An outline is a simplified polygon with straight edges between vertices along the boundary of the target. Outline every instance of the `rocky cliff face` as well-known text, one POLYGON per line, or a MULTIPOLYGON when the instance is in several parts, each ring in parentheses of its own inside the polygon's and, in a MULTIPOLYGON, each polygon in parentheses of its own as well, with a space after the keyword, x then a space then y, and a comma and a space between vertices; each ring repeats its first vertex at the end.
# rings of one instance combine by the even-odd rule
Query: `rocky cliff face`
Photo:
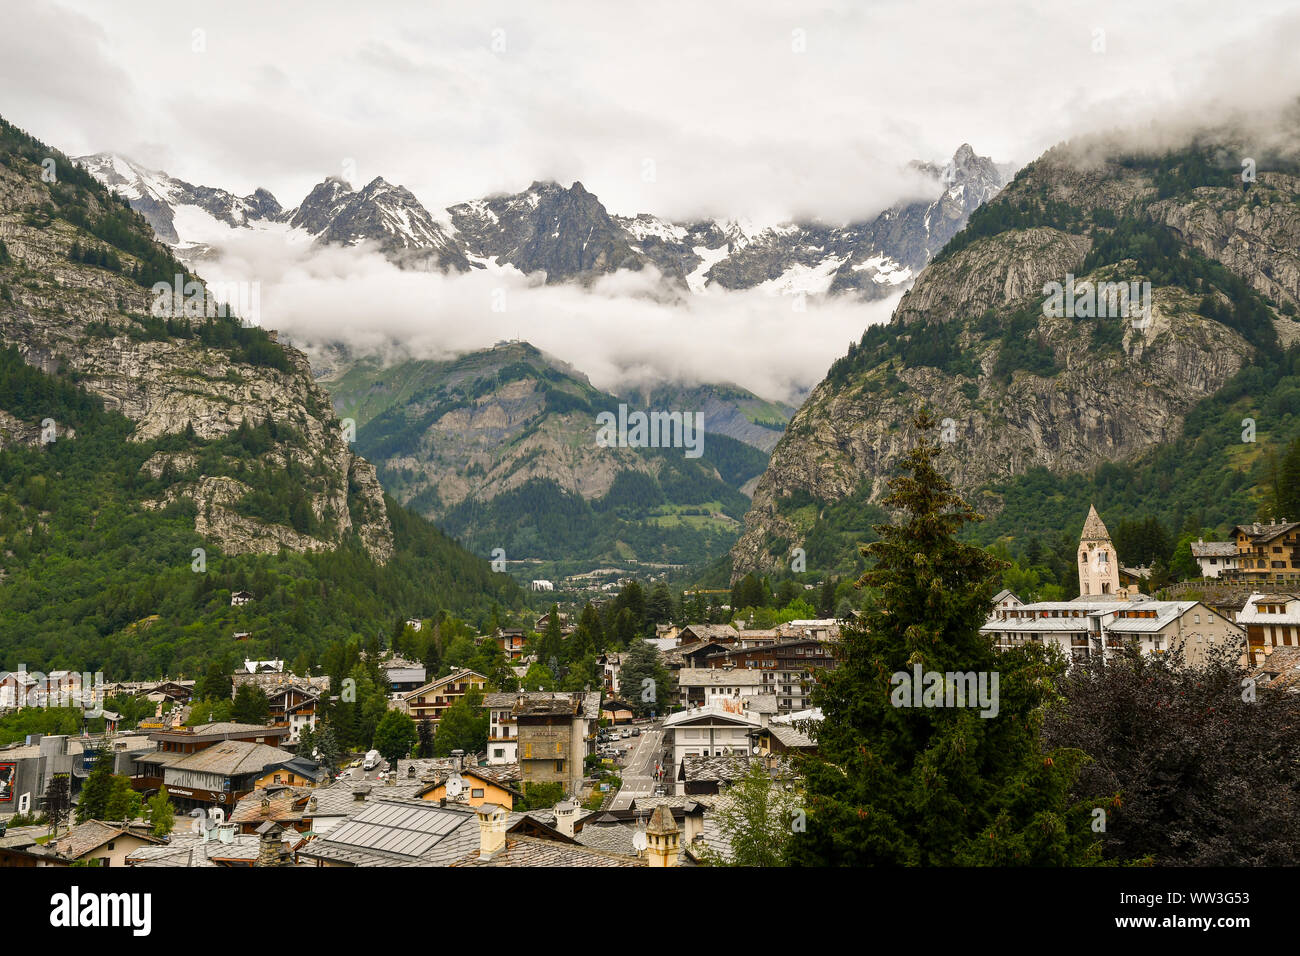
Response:
MULTIPOLYGON (((732 552, 734 575, 775 568, 789 558, 785 551, 804 542, 818 520, 819 507, 855 495, 877 502, 914 436, 908 424, 917 407, 927 405, 946 425, 944 467, 966 493, 1038 465, 1063 474, 1130 457, 1179 435, 1187 410, 1216 391, 1258 352, 1296 338, 1297 275, 1300 181, 1288 171, 1263 171, 1248 192, 1230 167, 1206 167, 1199 152, 1159 157, 1084 158, 1076 148, 1059 147, 1022 172, 919 277, 886 327, 872 330, 813 392, 793 419, 756 488, 744 532, 732 552), (1151 312, 1099 319, 1081 306, 1061 317, 1044 308, 1044 284, 1074 281, 1152 282, 1151 312), (1214 265, 1220 264, 1259 294, 1263 320, 1252 324, 1244 316, 1250 294, 1214 265)), ((996 500, 980 499, 981 508, 996 508, 996 500)))
MULTIPOLYGON (((8 149, 0 166, 0 234, 11 262, 0 269, 5 294, 0 300, 0 342, 18 348, 27 363, 74 380, 136 423, 133 439, 145 441, 169 434, 193 437, 195 449, 171 454, 170 471, 178 477, 165 497, 192 499, 198 507, 197 530, 229 552, 273 552, 283 547, 300 550, 333 548, 355 533, 376 561, 383 562, 392 554, 392 534, 373 468, 355 456, 345 440, 327 394, 314 383, 305 355, 257 332, 246 337, 260 352, 229 345, 205 344, 200 336, 175 334, 150 312, 156 300, 152 290, 130 276, 133 270, 167 261, 143 223, 100 188, 78 183, 46 184, 39 168, 18 150, 8 149), (270 422, 279 434, 258 462, 269 471, 293 468, 315 520, 316 537, 246 515, 239 506, 253 486, 229 475, 198 474, 203 442, 231 435, 245 423, 253 425, 270 422), (97 223, 101 233, 153 260, 149 263, 114 245, 121 271, 69 259, 74 242, 83 248, 108 249, 111 244, 87 231, 97 223), (114 216, 116 233, 104 226, 114 216)), ((0 427, 20 440, 31 440, 32 422, 11 422, 0 427)), ((160 474, 170 462, 150 460, 160 474)))

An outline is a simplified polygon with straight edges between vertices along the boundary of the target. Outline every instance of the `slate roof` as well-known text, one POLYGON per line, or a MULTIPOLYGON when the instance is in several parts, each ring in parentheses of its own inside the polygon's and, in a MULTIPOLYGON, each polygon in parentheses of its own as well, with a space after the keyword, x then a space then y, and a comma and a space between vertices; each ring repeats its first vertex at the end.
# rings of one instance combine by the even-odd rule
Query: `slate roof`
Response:
MULTIPOLYGON (((132 866, 153 867, 215 867, 223 865, 222 860, 255 862, 259 853, 259 837, 254 834, 235 834, 233 842, 228 844, 217 840, 203 842, 199 834, 191 833, 173 833, 170 843, 136 849, 127 858, 127 864, 132 866)), ((300 835, 285 830, 286 843, 296 843, 300 835)))
POLYGON ((1234 542, 1191 542, 1190 547, 1193 558, 1208 557, 1235 557, 1238 551, 1234 542))
POLYGON ((134 830, 96 820, 88 820, 75 826, 69 831, 54 841, 51 848, 60 855, 70 859, 77 859, 86 854, 123 835, 133 836, 148 842, 157 843, 162 842, 139 830, 134 830))
POLYGON ((1090 509, 1081 534, 1081 540, 1088 541, 1111 541, 1110 536, 1094 505, 1090 505, 1090 509))
POLYGON ((507 838, 505 847, 489 860, 479 860, 477 849, 449 865, 460 867, 478 866, 511 867, 639 867, 648 865, 645 860, 584 847, 559 843, 551 840, 522 836, 512 836, 507 838))
POLYGON ((1271 690, 1279 690, 1300 693, 1300 646, 1279 646, 1272 648, 1262 659, 1260 664, 1251 674, 1261 687, 1265 687, 1271 690))

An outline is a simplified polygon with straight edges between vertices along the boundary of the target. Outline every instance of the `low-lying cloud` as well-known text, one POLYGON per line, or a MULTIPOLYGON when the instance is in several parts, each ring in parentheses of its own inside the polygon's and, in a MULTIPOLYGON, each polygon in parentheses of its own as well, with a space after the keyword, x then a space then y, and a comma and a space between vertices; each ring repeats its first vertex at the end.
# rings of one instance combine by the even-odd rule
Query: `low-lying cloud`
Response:
POLYGON ((767 399, 798 403, 802 393, 822 380, 829 366, 870 324, 887 321, 902 292, 870 304, 845 296, 806 296, 800 312, 794 296, 710 288, 704 293, 672 292, 655 269, 613 273, 584 288, 576 284, 544 285, 541 275, 528 276, 511 267, 457 274, 399 269, 373 248, 320 247, 310 243, 286 243, 281 233, 236 231, 215 256, 198 264, 198 272, 211 282, 259 283, 262 325, 276 329, 315 359, 327 359, 331 345, 343 344, 355 355, 376 355, 391 363, 405 358, 442 359, 511 339, 522 339, 574 366, 601 389, 620 390, 664 383, 735 383, 767 399))

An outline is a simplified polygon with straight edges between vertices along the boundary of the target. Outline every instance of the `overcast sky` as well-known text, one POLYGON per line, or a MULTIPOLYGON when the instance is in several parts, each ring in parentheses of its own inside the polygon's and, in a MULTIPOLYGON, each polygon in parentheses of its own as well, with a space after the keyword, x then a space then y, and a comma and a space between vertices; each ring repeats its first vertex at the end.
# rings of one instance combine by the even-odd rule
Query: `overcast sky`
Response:
POLYGON ((944 160, 964 141, 1000 161, 1025 162, 1072 132, 1144 120, 1218 95, 1239 101, 1296 86, 1300 16, 1294 2, 930 2, 657 0, 653 3, 485 2, 306 2, 146 0, 0 0, 0 113, 71 155, 113 149, 186 180, 246 192, 262 184, 290 207, 317 181, 352 159, 363 183, 377 175, 405 184, 431 209, 494 191, 518 191, 535 179, 580 180, 614 211, 776 217, 806 213, 840 219, 872 213, 896 199, 898 168, 909 159, 944 160))
MULTIPOLYGON (((820 2, 657 0, 653 3, 465 0, 403 3, 140 0, 0 0, 0 114, 71 155, 113 150, 192 182, 244 193, 265 185, 288 207, 351 159, 358 186, 378 175, 409 187, 430 210, 489 193, 524 189, 534 179, 580 180, 615 213, 779 219, 809 215, 842 221, 875 214, 908 188, 901 169, 911 158, 944 162, 963 141, 1000 162, 1024 163, 1070 135, 1179 117, 1211 118, 1227 107, 1265 108, 1300 92, 1300 14, 1294 2, 1033 2, 824 0, 820 2)), ((306 312, 323 330, 356 328, 361 307, 371 330, 442 343, 465 339, 462 316, 429 308, 430 301, 482 300, 482 289, 413 288, 376 258, 347 260, 269 262, 276 251, 252 246, 231 253, 235 278, 260 268, 268 323, 302 336, 290 313, 306 312), (331 282, 365 290, 365 307, 325 293, 331 282)), ((713 315, 720 344, 739 334, 746 349, 727 356, 739 382, 774 397, 813 384, 867 323, 888 317, 877 307, 835 305, 791 321, 787 305, 764 337, 743 335, 752 300, 719 296, 663 319, 688 337, 713 315)), ((651 318, 642 301, 620 316, 614 295, 595 300, 602 314, 565 324, 588 308, 566 292, 536 294, 518 285, 549 320, 549 336, 512 314, 513 331, 533 340, 555 338, 560 354, 606 386, 645 369, 634 331, 651 318), (620 327, 633 331, 603 352, 595 342, 620 327)))

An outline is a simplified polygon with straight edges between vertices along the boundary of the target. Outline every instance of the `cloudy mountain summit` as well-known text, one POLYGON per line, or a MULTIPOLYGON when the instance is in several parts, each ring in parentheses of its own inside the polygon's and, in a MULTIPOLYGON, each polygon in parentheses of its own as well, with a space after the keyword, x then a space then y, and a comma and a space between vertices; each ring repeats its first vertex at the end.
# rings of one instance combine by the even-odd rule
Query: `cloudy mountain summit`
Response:
POLYGON ((566 187, 552 181, 535 181, 523 192, 476 199, 450 206, 440 222, 405 188, 378 177, 357 191, 342 177, 330 176, 314 186, 298 206, 285 212, 265 189, 241 200, 223 190, 194 186, 116 155, 101 153, 78 160, 90 173, 146 215, 160 239, 192 255, 205 255, 221 240, 203 228, 203 240, 182 231, 204 214, 234 230, 284 223, 322 245, 354 246, 373 242, 393 263, 459 272, 507 267, 549 283, 587 283, 621 270, 656 269, 667 288, 699 294, 711 286, 732 290, 757 288, 774 295, 821 295, 838 292, 869 300, 883 298, 909 282, 978 207, 1004 184, 997 164, 964 143, 945 166, 914 162, 910 166, 924 178, 932 200, 895 203, 870 221, 835 226, 813 220, 762 225, 741 217, 676 222, 647 213, 630 216, 615 215, 579 181, 566 187))

